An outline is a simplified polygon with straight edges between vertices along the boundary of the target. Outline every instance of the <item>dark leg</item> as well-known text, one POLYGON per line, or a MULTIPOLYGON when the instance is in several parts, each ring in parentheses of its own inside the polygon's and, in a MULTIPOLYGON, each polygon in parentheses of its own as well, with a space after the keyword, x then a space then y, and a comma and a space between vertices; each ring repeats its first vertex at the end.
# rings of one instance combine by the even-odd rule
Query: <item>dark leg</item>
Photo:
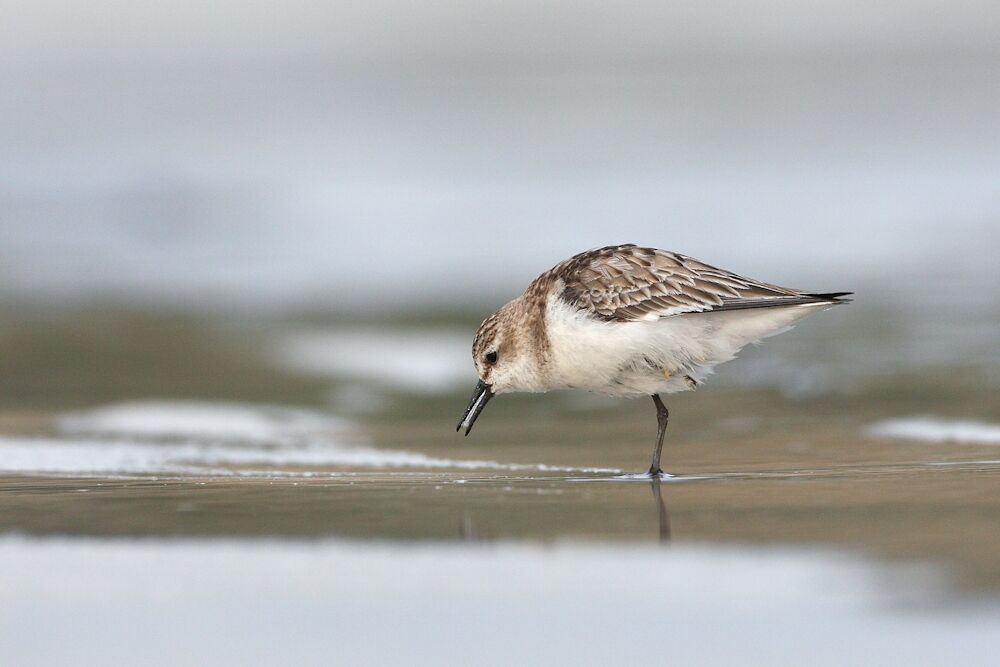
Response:
POLYGON ((658 512, 659 536, 660 542, 666 543, 670 541, 671 537, 669 518, 666 507, 663 500, 660 486, 661 482, 659 476, 653 476, 651 480, 651 488, 658 512))
POLYGON ((658 425, 656 445, 654 450, 651 465, 648 474, 651 476, 657 476, 663 473, 660 467, 660 459, 663 442, 668 421, 669 413, 659 396, 654 394, 652 397, 657 410, 657 419, 658 425))

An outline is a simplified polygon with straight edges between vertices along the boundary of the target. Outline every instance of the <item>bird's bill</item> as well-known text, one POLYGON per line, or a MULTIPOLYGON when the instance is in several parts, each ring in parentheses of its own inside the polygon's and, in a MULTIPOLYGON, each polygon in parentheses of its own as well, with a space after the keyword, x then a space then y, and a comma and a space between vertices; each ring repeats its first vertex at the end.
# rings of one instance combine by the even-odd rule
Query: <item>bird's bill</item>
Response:
POLYGON ((475 422, 487 403, 494 395, 490 385, 480 380, 475 387, 469 402, 468 406, 457 424, 456 431, 460 431, 464 427, 466 436, 469 434, 475 422))

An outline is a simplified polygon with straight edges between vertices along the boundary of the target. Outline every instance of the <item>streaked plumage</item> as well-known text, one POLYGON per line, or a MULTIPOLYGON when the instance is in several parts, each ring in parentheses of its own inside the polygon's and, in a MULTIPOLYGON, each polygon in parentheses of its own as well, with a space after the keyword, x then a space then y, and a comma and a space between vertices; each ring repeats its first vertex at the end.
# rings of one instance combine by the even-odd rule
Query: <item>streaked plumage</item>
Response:
POLYGON ((662 250, 625 245, 602 248, 582 253, 558 265, 538 280, 562 280, 565 286, 561 298, 568 303, 609 321, 630 321, 653 320, 666 316, 688 313, 814 303, 828 300, 834 295, 817 295, 749 279, 709 265, 687 256, 662 250))
MULTIPOLYGON (((623 396, 644 394, 654 396, 661 419, 660 442, 667 415, 657 395, 696 388, 716 365, 733 358, 744 345, 785 330, 803 317, 841 302, 846 293, 813 293, 752 280, 677 253, 628 244, 595 249, 578 254, 537 277, 522 294, 482 322, 473 343, 473 357, 481 381, 459 426, 468 430, 491 395, 516 391, 536 392, 572 388, 623 396)), ((658 453, 650 470, 658 471, 658 453)))

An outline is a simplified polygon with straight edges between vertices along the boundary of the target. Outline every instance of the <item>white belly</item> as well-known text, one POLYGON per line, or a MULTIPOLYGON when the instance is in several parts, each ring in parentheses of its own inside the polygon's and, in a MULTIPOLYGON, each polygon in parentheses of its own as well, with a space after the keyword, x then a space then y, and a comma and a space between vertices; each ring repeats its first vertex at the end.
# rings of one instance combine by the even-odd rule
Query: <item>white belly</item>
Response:
POLYGON ((654 321, 626 322, 604 322, 590 317, 554 298, 548 304, 546 322, 551 348, 548 381, 552 389, 575 388, 615 395, 670 393, 692 389, 712 372, 714 366, 733 358, 745 345, 786 330, 803 317, 827 308, 830 304, 814 304, 668 316, 654 321))

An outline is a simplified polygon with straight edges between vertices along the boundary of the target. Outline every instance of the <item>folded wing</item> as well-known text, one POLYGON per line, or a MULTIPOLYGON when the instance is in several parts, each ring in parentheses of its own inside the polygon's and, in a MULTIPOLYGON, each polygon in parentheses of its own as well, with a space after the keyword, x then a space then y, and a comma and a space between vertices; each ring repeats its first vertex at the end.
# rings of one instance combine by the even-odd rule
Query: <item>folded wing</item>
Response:
POLYGON ((816 294, 770 284, 747 278, 677 253, 629 244, 601 248, 578 254, 553 269, 554 277, 562 278, 565 287, 560 297, 565 301, 608 321, 633 321, 652 320, 680 314, 809 304, 838 303, 847 293, 816 294))

